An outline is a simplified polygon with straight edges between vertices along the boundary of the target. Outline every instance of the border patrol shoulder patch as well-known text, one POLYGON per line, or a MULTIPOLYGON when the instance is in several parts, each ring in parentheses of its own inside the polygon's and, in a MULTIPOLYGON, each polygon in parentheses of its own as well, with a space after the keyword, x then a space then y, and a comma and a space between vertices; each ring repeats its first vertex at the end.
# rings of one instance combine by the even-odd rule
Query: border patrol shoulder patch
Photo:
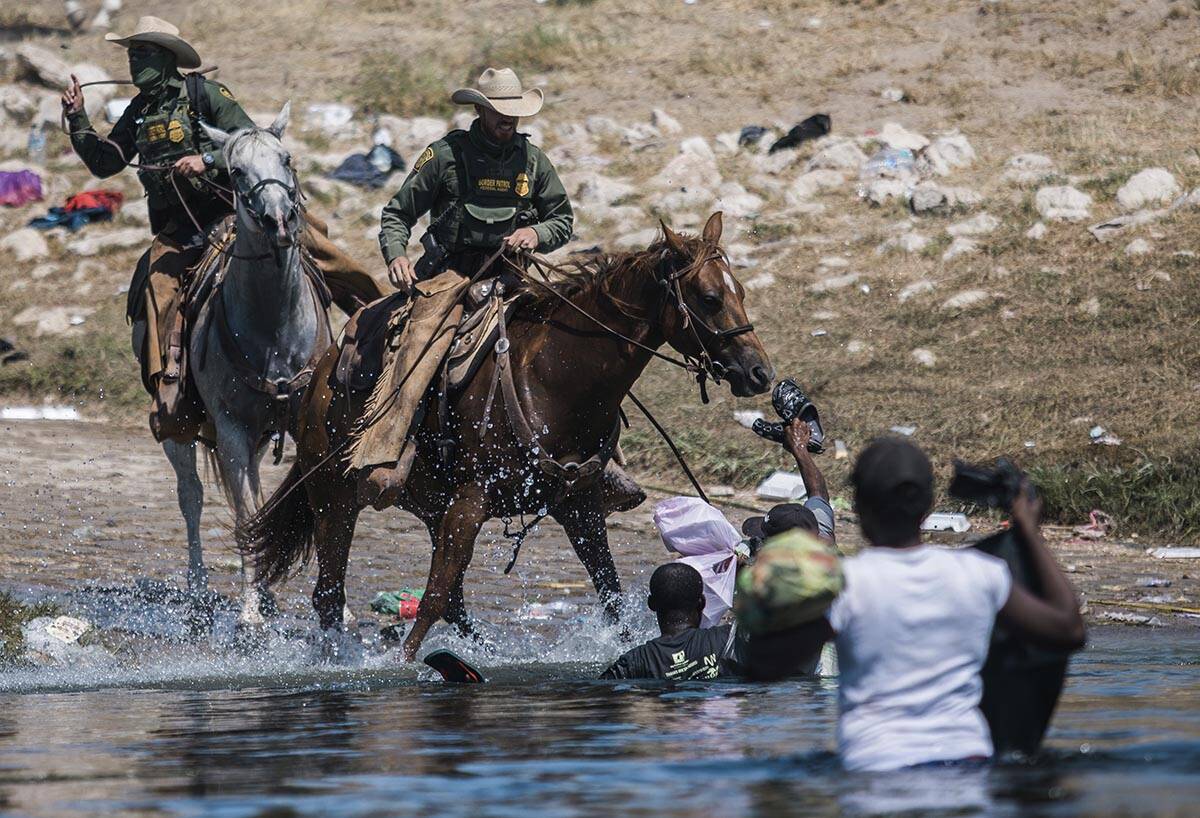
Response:
POLYGON ((416 161, 413 167, 413 171, 420 171, 434 156, 434 151, 432 146, 428 146, 422 153, 416 161))
POLYGON ((218 90, 221 95, 232 101, 236 101, 234 96, 228 88, 221 84, 217 84, 218 90))

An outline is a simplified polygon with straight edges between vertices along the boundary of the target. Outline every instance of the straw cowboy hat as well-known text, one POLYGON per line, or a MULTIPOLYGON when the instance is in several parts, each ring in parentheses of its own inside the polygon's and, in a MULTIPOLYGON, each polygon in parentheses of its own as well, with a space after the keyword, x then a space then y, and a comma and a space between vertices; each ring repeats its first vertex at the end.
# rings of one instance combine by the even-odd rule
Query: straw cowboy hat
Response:
POLYGON ((515 72, 508 68, 499 69, 487 68, 480 76, 477 82, 477 88, 461 88, 452 93, 451 100, 457 105, 481 105, 505 116, 520 117, 529 117, 539 112, 543 104, 543 94, 540 88, 525 90, 515 72))
POLYGON ((201 58, 194 48, 179 36, 179 31, 177 27, 159 18, 152 16, 143 16, 138 21, 134 32, 126 37, 111 33, 105 34, 105 39, 127 49, 135 42, 149 43, 167 49, 176 55, 178 68, 188 69, 201 67, 201 58))

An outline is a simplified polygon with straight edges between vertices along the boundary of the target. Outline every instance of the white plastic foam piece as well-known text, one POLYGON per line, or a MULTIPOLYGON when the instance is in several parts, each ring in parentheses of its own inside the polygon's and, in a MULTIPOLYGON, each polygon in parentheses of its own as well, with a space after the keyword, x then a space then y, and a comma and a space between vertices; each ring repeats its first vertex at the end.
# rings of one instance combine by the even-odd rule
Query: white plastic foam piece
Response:
POLYGON ((935 512, 928 515, 921 525, 923 531, 952 531, 958 533, 964 533, 970 530, 971 524, 969 520, 964 514, 956 513, 935 512))
POLYGON ((794 501, 806 498, 807 494, 801 474, 779 470, 774 472, 757 487, 756 492, 757 496, 764 498, 787 501, 794 501))
POLYGON ((0 420, 56 420, 77 421, 82 419, 76 408, 68 406, 48 406, 39 407, 29 406, 6 406, 0 409, 0 420))

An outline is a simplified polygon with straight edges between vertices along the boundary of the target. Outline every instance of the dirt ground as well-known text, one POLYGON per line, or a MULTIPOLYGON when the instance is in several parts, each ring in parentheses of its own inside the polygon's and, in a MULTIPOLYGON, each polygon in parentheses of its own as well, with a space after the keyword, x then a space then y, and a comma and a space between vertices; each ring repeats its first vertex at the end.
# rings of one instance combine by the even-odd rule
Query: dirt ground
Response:
MULTIPOLYGON (((187 557, 182 522, 175 503, 173 474, 161 451, 145 431, 98 422, 4 421, 0 431, 0 590, 37 594, 74 590, 87 583, 126 585, 138 578, 163 579, 182 586, 187 557)), ((1200 591, 1200 564, 1193 560, 1161 560, 1147 556, 1145 542, 1082 541, 1060 527, 1049 531, 1056 555, 1067 568, 1092 621, 1120 621, 1121 615, 1154 616, 1163 626, 1195 624, 1195 617, 1139 607, 1166 604, 1190 608, 1200 591)), ((527 541, 512 575, 502 573, 511 551, 495 522, 481 536, 467 582, 468 606, 496 623, 531 606, 568 600, 590 606, 595 600, 585 573, 556 524, 548 524, 527 541)), ((369 510, 362 515, 349 571, 348 594, 352 609, 364 613, 374 592, 403 586, 422 587, 428 564, 429 545, 423 525, 400 511, 377 513, 369 510)), ((668 557, 652 527, 650 508, 665 495, 656 491, 642 508, 610 519, 610 539, 625 589, 643 588, 650 571, 668 557)), ((231 514, 211 483, 202 528, 213 590, 228 594, 236 592, 239 560, 232 551, 231 514)), ((293 580, 280 593, 283 607, 301 614, 306 610, 312 570, 293 580)), ((862 545, 851 516, 839 518, 839 544, 849 552, 862 545)), ((265 484, 272 489, 288 465, 265 467, 265 484)), ((736 525, 751 511, 729 505, 723 509, 736 525)), ((992 526, 985 520, 977 520, 972 537, 992 526)), ((755 505, 754 497, 740 496, 734 502, 755 505)))

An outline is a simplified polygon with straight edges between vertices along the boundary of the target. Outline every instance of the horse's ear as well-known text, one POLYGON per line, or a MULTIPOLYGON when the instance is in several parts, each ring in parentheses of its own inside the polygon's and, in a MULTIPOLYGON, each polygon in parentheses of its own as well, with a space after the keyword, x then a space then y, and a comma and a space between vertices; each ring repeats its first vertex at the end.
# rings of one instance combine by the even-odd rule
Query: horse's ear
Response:
POLYGON ((290 120, 290 99, 283 106, 273 123, 266 129, 277 138, 281 138, 290 120))
POLYGON ((219 128, 211 126, 201 121, 201 126, 206 134, 214 143, 218 148, 223 147, 230 137, 230 133, 219 128))
POLYGON ((702 238, 706 244, 714 245, 719 244, 723 229, 723 215, 722 211, 716 211, 710 216, 703 229, 702 234, 702 238))
POLYGON ((674 252, 682 255, 686 253, 686 247, 684 242, 680 236, 666 225, 665 221, 660 219, 660 225, 666 242, 669 248, 674 252))

